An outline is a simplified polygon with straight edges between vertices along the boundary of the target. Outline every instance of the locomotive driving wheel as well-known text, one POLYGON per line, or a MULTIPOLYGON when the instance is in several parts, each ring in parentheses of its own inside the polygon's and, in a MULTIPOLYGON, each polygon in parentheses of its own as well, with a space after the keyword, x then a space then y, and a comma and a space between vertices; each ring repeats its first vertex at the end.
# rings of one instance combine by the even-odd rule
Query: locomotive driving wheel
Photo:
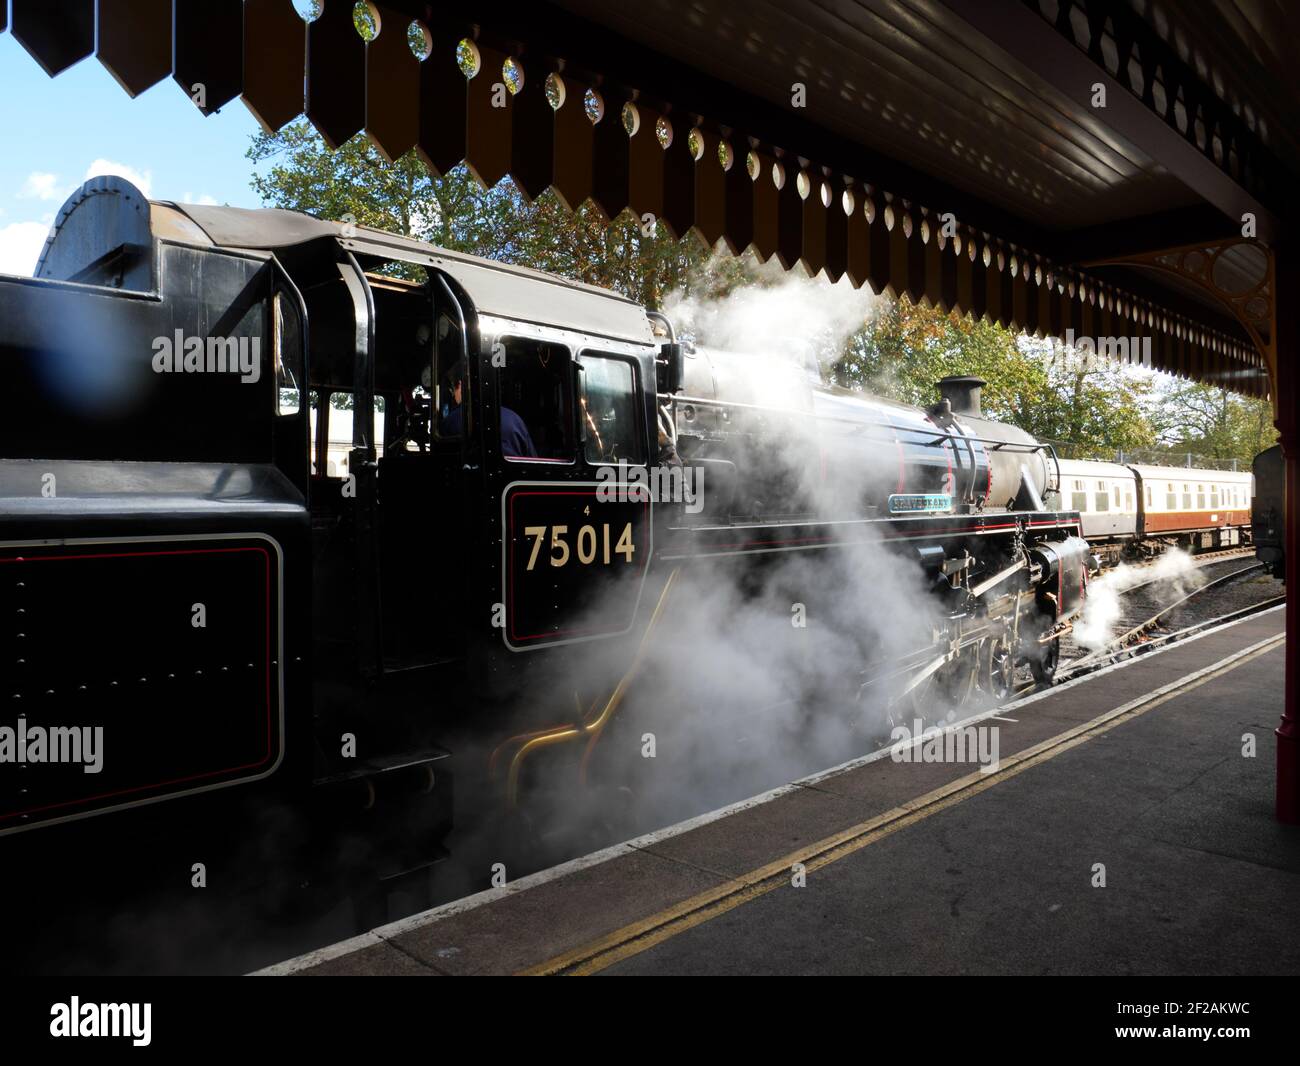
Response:
POLYGON ((971 700, 977 686, 979 671, 978 648, 972 647, 946 663, 912 688, 909 693, 912 710, 924 720, 937 720, 971 700))
POLYGON ((987 651, 984 656, 982 681, 985 691, 998 703, 1005 701, 1013 691, 1015 666, 1014 657, 1005 639, 998 638, 987 641, 987 651))

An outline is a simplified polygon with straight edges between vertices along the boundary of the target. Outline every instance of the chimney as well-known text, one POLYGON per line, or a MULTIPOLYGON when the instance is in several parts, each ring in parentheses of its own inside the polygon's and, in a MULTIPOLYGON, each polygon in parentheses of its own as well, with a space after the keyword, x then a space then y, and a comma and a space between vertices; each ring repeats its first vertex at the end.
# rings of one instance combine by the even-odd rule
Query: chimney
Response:
POLYGON ((948 376, 935 383, 941 398, 949 401, 953 414, 981 417, 981 387, 986 384, 985 380, 976 376, 948 376))

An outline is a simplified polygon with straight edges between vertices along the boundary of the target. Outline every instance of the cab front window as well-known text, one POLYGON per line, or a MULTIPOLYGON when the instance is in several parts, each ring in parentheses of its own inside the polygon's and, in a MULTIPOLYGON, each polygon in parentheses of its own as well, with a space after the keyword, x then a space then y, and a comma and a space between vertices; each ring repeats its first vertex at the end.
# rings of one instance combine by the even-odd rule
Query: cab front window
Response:
POLYGON ((643 442, 639 427, 635 369, 631 361, 584 351, 577 359, 579 435, 586 461, 590 464, 619 463, 644 464, 645 458, 643 442))

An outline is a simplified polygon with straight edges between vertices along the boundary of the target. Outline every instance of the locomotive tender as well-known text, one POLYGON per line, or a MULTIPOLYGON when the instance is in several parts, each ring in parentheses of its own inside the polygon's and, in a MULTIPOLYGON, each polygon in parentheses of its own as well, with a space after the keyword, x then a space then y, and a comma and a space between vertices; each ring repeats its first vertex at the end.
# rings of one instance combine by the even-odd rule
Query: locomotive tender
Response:
POLYGON ((349 832, 416 864, 451 824, 452 778, 470 796, 486 761, 513 796, 544 750, 593 740, 615 714, 675 581, 708 583, 720 557, 756 565, 780 553, 818 553, 865 541, 884 545, 927 575, 944 624, 903 666, 903 691, 943 678, 952 692, 1008 693, 1017 663, 1051 678, 1059 633, 1083 601, 1089 556, 1077 514, 1060 509, 1060 474, 1052 451, 1021 431, 980 417, 977 381, 948 379, 941 402, 926 411, 823 386, 792 360, 757 372, 754 358, 678 344, 666 319, 605 290, 432 247, 415 240, 284 212, 150 202, 122 178, 94 178, 61 209, 33 278, 0 277, 0 354, 10 402, 0 445, 0 614, 7 626, 3 698, 26 728, 103 727, 102 769, 0 761, 0 834, 60 835, 87 818, 225 820, 233 810, 314 800, 349 832), (597 495, 607 470, 662 462, 667 441, 702 480, 699 505, 597 495), (611 664, 610 693, 574 715, 562 680, 596 656, 611 664), (350 409, 353 442, 345 464, 329 463, 330 418, 350 409), (527 431, 503 447, 502 423, 517 418, 527 431))

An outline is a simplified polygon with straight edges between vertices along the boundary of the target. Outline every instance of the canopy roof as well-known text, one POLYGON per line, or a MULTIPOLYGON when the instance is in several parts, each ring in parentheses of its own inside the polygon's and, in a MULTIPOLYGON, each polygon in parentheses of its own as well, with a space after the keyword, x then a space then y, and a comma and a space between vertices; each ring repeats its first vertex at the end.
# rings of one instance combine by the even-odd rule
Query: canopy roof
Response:
POLYGON ((375 3, 380 33, 366 44, 353 27, 351 0, 326 0, 321 16, 305 27, 288 0, 214 0, 194 5, 88 0, 60 4, 13 0, 13 33, 52 75, 94 51, 98 11, 98 57, 131 94, 171 75, 209 112, 240 96, 264 125, 275 129, 303 111, 334 146, 363 129, 390 159, 415 148, 438 174, 463 161, 488 185, 509 173, 530 198, 551 187, 572 207, 590 198, 610 217, 626 208, 729 246, 961 311, 1040 335, 1151 338, 1154 366, 1249 394, 1266 394, 1275 357, 1275 248, 1295 219, 1286 195, 1300 174, 1300 74, 1284 52, 1300 27, 1286 0, 1130 0, 645 0, 632 6, 593 0, 375 3), (461 39, 472 42, 477 74, 467 80, 456 61, 461 39), (412 18, 430 51, 422 63, 407 45, 412 18))

